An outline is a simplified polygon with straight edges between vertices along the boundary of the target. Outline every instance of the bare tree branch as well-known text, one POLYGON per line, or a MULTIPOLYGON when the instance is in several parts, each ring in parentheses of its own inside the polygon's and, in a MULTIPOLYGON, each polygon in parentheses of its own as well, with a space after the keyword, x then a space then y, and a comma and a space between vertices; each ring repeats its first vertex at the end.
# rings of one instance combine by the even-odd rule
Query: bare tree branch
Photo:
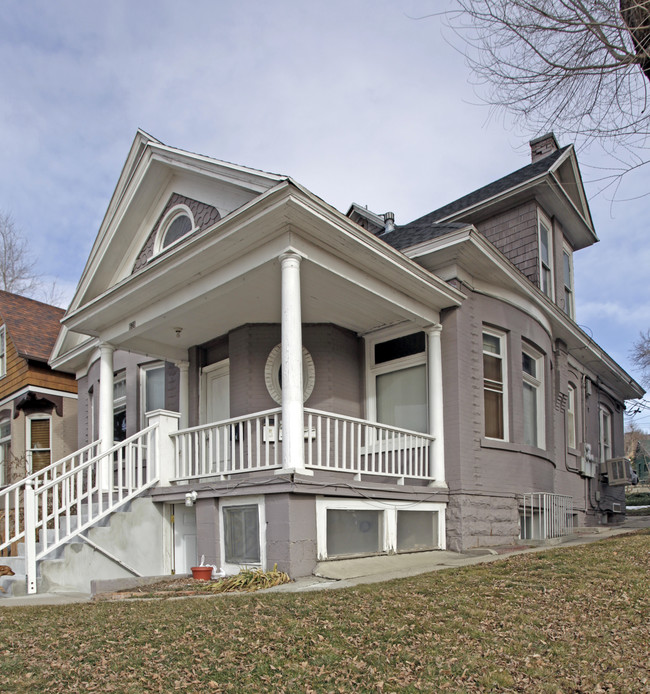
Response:
MULTIPOLYGON (((506 111, 538 133, 554 130, 583 143, 598 139, 606 150, 621 156, 621 151, 640 154, 641 163, 647 163, 650 137, 650 0, 455 0, 459 10, 447 13, 448 24, 466 44, 468 61, 476 76, 484 100, 498 109, 506 111)), ((629 166, 639 166, 638 157, 629 166)))
POLYGON ((31 257, 27 241, 22 236, 16 226, 10 214, 0 211, 0 289, 13 293, 37 299, 57 306, 62 301, 62 293, 56 285, 56 281, 49 283, 36 273, 36 259, 31 257))

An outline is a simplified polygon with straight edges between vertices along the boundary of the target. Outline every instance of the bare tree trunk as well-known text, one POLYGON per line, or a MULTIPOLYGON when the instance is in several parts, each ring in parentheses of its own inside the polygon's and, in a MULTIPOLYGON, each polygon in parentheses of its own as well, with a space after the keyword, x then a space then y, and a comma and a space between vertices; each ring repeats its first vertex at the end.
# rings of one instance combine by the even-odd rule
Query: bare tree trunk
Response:
POLYGON ((638 63, 646 77, 650 82, 650 0, 620 0, 620 7, 621 15, 631 35, 636 51, 636 55, 638 63))

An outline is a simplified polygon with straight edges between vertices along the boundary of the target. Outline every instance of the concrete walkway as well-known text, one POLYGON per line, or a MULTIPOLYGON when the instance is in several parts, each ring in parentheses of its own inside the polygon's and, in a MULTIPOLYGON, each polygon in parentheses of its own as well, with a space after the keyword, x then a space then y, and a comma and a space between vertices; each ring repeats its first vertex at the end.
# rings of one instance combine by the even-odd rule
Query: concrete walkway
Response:
MULTIPOLYGON (((650 516, 629 517, 622 526, 614 527, 579 528, 574 535, 534 547, 520 545, 478 549, 460 553, 445 551, 434 551, 400 555, 380 556, 321 562, 317 565, 314 576, 300 578, 296 581, 259 592, 300 592, 342 588, 364 584, 376 583, 423 573, 495 561, 510 555, 543 551, 556 546, 571 546, 584 544, 650 527, 650 516)), ((88 602, 92 600, 91 594, 69 593, 46 593, 36 595, 0 598, 0 607, 35 605, 57 605, 88 602)))

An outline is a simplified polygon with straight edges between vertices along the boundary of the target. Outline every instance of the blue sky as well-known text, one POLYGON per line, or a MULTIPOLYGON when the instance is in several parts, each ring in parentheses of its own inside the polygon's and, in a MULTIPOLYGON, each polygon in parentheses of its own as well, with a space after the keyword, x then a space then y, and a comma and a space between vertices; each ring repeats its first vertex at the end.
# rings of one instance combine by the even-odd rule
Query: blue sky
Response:
MULTIPOLYGON (((0 209, 10 213, 28 239, 42 273, 55 278, 69 300, 81 273, 135 132, 139 126, 167 144, 245 165, 289 175, 344 212, 353 200, 379 212, 394 210, 397 223, 404 223, 530 162, 528 140, 535 136, 492 115, 473 91, 470 72, 439 17, 412 19, 451 5, 444 0, 329 0, 325 3, 246 0, 69 0, 45 1, 3 0, 0 48, 0 209)), ((600 243, 575 255, 577 322, 630 373, 638 378, 628 357, 631 344, 650 324, 650 247, 646 242, 650 203, 648 172, 643 169, 623 179, 613 202, 611 190, 597 196, 599 167, 609 164, 595 146, 578 152, 600 243)), ((636 421, 650 430, 650 415, 636 421)))

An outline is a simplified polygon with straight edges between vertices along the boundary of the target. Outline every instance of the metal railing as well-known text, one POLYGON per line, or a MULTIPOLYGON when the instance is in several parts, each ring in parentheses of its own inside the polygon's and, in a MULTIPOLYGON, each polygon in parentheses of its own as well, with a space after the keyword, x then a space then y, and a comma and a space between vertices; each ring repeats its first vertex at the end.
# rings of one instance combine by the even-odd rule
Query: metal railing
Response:
POLYGON ((573 534, 573 498, 569 496, 546 493, 528 493, 523 495, 523 508, 521 518, 521 539, 534 540, 543 540, 561 537, 573 534))
MULTIPOLYGON (((356 475, 372 475, 402 479, 407 478, 433 480, 431 446, 434 436, 322 411, 304 408, 304 460, 306 468, 350 472, 356 475)), ((171 434, 175 447, 175 466, 174 481, 187 480, 282 468, 282 416, 280 407, 250 415, 182 430, 171 434)))

